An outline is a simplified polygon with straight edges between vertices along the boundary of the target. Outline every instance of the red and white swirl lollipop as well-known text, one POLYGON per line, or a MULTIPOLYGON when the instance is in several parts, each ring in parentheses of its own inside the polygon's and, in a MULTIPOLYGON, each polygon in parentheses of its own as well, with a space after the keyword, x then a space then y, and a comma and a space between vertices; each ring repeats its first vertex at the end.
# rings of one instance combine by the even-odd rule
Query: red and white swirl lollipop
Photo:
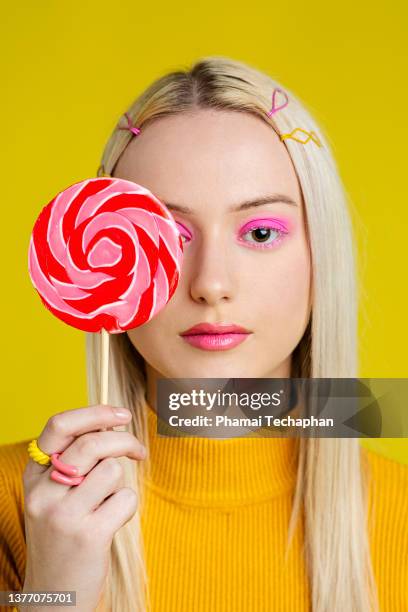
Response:
POLYGON ((82 331, 119 333, 146 323, 160 311, 171 298, 178 284, 183 252, 182 241, 175 222, 167 208, 147 189, 133 182, 115 178, 101 177, 78 182, 58 194, 41 212, 34 226, 29 247, 29 271, 31 279, 45 306, 58 318, 82 331))
MULTIPOLYGON (((30 240, 28 263, 31 280, 45 306, 58 318, 77 329, 88 332, 101 332, 100 402, 107 405, 108 398, 109 333, 120 333, 148 322, 169 302, 179 282, 183 251, 183 244, 176 224, 169 210, 147 188, 130 181, 107 177, 99 177, 78 182, 61 192, 43 208, 35 223, 30 240)), ((60 453, 53 453, 51 461, 60 473, 53 472, 50 477, 59 479, 63 471, 69 480, 69 466, 65 467, 58 459, 60 453)), ((82 476, 69 481, 73 485, 80 484, 82 476)))

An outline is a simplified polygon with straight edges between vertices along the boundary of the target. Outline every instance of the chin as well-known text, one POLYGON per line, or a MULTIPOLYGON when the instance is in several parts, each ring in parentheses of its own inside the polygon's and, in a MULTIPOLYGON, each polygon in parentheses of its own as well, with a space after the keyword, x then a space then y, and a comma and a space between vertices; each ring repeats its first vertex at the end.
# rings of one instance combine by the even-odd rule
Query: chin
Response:
POLYGON ((191 362, 178 374, 172 377, 185 378, 240 378, 257 377, 257 374, 248 374, 248 371, 243 364, 235 365, 231 363, 223 365, 218 359, 217 363, 209 364, 196 365, 192 366, 191 362))

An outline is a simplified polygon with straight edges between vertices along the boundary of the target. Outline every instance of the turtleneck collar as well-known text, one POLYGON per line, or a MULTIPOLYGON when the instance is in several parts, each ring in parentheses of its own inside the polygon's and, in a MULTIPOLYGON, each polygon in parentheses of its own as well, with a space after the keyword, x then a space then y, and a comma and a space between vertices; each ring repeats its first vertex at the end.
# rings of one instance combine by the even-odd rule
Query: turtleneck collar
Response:
POLYGON ((228 506, 258 502, 290 491, 295 486, 298 456, 296 438, 277 438, 245 437, 222 440, 218 439, 191 437, 168 437, 157 434, 158 417, 155 410, 146 401, 150 472, 146 477, 146 484, 169 500, 195 505, 228 506))

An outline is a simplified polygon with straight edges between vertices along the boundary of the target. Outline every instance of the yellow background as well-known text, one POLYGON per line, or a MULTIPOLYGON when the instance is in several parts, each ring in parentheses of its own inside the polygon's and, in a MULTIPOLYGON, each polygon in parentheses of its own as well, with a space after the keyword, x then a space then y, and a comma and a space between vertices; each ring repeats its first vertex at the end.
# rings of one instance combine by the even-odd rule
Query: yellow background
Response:
MULTIPOLYGON (((205 55, 215 54, 243 60, 271 74, 306 102, 331 138, 342 177, 358 213, 353 213, 359 247, 362 296, 360 315, 361 377, 407 377, 407 284, 406 279, 408 212, 406 193, 406 167, 407 49, 406 4, 344 1, 338 3, 293 1, 248 3, 216 1, 190 3, 158 2, 147 4, 131 1, 44 1, 5 4, 2 8, 1 44, 3 93, 1 97, 2 137, 2 301, 2 411, 0 444, 37 436, 51 414, 86 405, 84 334, 54 318, 42 304, 28 277, 27 250, 32 227, 42 207, 59 191, 78 180, 95 175, 105 141, 128 104, 155 78, 205 55)), ((363 442, 391 457, 408 463, 408 439, 363 442)))

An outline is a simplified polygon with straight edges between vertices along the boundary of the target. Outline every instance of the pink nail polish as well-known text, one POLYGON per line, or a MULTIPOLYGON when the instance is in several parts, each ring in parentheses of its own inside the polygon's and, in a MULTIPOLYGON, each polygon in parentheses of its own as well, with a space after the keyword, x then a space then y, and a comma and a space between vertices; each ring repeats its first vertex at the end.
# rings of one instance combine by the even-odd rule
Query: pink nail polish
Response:
POLYGON ((69 476, 74 476, 78 474, 78 469, 77 467, 73 465, 67 464, 59 460, 60 453, 55 453, 51 454, 51 461, 52 463, 60 472, 69 476))
POLYGON ((80 476, 75 478, 67 476, 61 473, 56 470, 53 470, 50 475, 51 479, 61 484, 72 486, 80 484, 84 478, 84 476, 80 476))

